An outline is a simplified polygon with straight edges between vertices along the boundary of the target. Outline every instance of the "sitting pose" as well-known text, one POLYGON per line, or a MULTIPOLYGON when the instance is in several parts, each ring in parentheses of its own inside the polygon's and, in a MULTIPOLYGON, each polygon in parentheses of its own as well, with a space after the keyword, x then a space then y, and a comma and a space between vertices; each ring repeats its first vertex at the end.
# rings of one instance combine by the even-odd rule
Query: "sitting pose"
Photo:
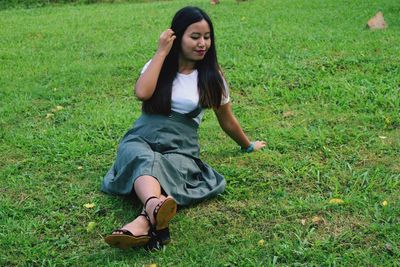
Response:
POLYGON ((186 206, 216 196, 224 191, 226 183, 223 176, 199 159, 199 147, 197 130, 206 108, 213 108, 222 129, 245 151, 250 152, 265 147, 265 142, 261 141, 250 142, 232 113, 228 88, 218 63, 215 46, 213 25, 208 15, 197 7, 185 7, 177 12, 172 21, 171 28, 161 33, 157 52, 144 67, 135 87, 135 94, 142 102, 142 114, 120 142, 115 162, 104 178, 101 190, 109 194, 130 195, 133 191, 143 204, 143 209, 138 217, 106 237, 105 240, 109 245, 120 248, 144 246, 150 249, 157 248, 170 242, 169 223, 176 213, 177 205, 186 206))

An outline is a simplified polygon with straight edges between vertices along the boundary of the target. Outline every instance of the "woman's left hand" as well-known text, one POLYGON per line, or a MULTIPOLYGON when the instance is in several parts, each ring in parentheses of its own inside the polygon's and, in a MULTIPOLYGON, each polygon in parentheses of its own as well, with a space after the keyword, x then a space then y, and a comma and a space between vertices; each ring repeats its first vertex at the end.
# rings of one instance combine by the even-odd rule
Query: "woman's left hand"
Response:
POLYGON ((266 146, 268 144, 264 141, 255 141, 254 144, 254 151, 256 151, 260 150, 266 146))

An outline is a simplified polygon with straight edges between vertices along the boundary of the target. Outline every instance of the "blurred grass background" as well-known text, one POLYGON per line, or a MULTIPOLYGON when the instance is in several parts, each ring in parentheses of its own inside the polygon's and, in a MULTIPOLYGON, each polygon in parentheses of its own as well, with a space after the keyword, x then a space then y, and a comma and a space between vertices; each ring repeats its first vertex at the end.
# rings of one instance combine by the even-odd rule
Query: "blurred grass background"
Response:
POLYGON ((120 3, 146 3, 160 1, 170 1, 168 0, 0 0, 0 10, 4 9, 19 8, 35 8, 49 6, 54 6, 67 4, 76 5, 80 5, 102 3, 109 3, 113 4, 120 3))

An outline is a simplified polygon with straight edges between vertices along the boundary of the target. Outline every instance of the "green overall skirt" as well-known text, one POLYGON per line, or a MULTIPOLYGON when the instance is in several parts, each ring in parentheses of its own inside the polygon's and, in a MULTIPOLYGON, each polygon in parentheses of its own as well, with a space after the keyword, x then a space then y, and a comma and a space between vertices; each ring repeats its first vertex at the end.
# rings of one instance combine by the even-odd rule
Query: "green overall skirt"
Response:
POLYGON ((226 183, 224 177, 199 159, 199 149, 197 129, 199 125, 192 119, 199 113, 195 110, 187 114, 172 112, 170 116, 142 114, 120 142, 115 162, 104 178, 101 190, 106 193, 120 195, 130 195, 135 181, 139 176, 148 175, 157 179, 166 195, 172 196, 179 205, 190 205, 218 195, 225 190, 226 183))

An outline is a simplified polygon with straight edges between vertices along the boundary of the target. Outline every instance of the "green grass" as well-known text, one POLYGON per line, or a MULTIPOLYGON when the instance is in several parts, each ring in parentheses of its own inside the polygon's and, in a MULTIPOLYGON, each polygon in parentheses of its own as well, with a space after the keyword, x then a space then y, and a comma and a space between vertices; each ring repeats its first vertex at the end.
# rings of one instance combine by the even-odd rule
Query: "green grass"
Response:
POLYGON ((232 0, 221 1, 219 6, 211 6, 207 0, 52 6, 35 9, 13 9, 0 12, 0 266, 141 266, 152 263, 163 266, 400 266, 400 62, 400 11, 397 0, 378 1, 254 0, 238 4, 232 0), (167 28, 174 13, 188 3, 204 8, 214 20, 219 59, 231 88, 231 95, 235 113, 250 138, 268 140, 268 148, 259 153, 245 154, 219 129, 214 115, 209 110, 200 129, 202 158, 227 177, 227 189, 220 197, 180 211, 171 224, 173 242, 162 251, 151 254, 143 250, 121 251, 109 248, 103 241, 103 236, 132 219, 141 207, 127 200, 102 194, 99 189, 102 178, 114 160, 118 141, 140 114, 140 104, 132 95, 132 87, 142 66, 154 53, 160 32, 167 28), (382 10, 389 27, 382 31, 368 31, 364 26, 377 10, 382 10), (331 198, 344 199, 343 205, 328 204, 331 198), (86 232, 88 222, 96 222, 95 230, 86 232), (96 203, 95 209, 84 209, 84 203, 96 203), (322 218, 318 223, 311 222, 316 215, 322 218))
POLYGON ((0 10, 16 8, 36 8, 40 7, 49 6, 49 5, 54 6, 66 4, 77 5, 87 4, 104 3, 143 3, 147 2, 166 1, 171 1, 169 0, 0 0, 0 10))

